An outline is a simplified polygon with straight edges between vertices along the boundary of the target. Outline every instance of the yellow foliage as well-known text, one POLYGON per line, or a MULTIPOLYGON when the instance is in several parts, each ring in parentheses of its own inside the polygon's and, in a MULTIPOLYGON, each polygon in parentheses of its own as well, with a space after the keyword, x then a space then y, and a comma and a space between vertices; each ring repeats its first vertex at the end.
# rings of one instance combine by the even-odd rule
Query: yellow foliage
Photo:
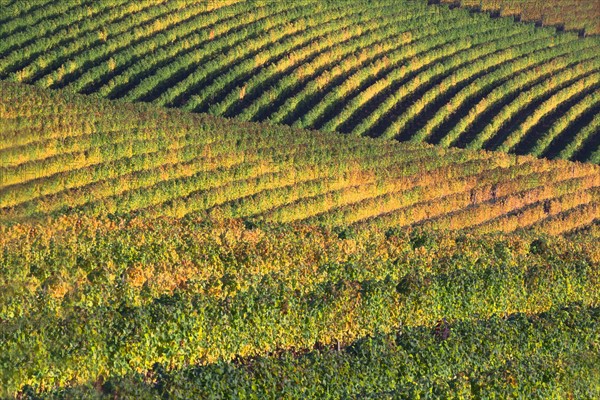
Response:
POLYGON ((64 280, 60 277, 53 277, 48 279, 45 283, 48 294, 55 299, 60 300, 68 293, 70 289, 70 285, 64 280))
POLYGON ((102 29, 98 31, 98 37, 100 41, 105 42, 106 42, 108 36, 108 32, 103 28, 102 29))
POLYGON ((126 278, 128 283, 132 286, 138 288, 144 285, 147 280, 146 270, 149 269, 148 266, 145 267, 140 264, 135 264, 127 269, 126 274, 126 278))

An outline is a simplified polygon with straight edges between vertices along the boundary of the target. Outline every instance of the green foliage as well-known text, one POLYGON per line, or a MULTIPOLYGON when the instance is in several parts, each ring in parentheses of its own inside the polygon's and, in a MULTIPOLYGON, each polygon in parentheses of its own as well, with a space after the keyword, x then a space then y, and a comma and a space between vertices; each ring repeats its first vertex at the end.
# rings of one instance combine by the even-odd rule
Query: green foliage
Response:
POLYGON ((244 218, 254 221, 285 222, 298 221, 330 227, 343 234, 375 225, 384 229, 423 225, 428 229, 472 229, 485 231, 512 231, 521 227, 557 234, 587 225, 600 216, 600 175, 596 166, 539 160, 503 154, 438 148, 416 144, 391 142, 225 119, 162 109, 152 106, 110 102, 63 92, 48 91, 18 84, 1 83, 0 88, 0 219, 6 222, 81 212, 87 215, 157 217, 165 215, 180 218, 190 214, 209 215, 213 218, 244 218))
POLYGON ((148 374, 130 374, 124 377, 111 377, 101 385, 86 384, 76 388, 57 390, 47 395, 48 398, 91 397, 109 398, 113 396, 143 398, 299 398, 494 398, 594 398, 600 395, 600 376, 597 326, 600 322, 599 309, 575 306, 529 317, 521 314, 481 321, 460 322, 444 326, 448 336, 439 335, 443 325, 433 328, 404 328, 400 332, 361 339, 340 351, 334 346, 302 353, 288 352, 267 357, 259 357, 172 370, 168 371, 163 364, 156 364, 148 374))
POLYGON ((503 0, 501 9, 496 0, 465 4, 496 10, 511 17, 501 18, 441 4, 429 5, 426 0, 350 0, 346 1, 298 0, 291 5, 279 0, 157 1, 132 3, 125 0, 89 2, 37 0, 8 4, 0 18, 0 79, 108 98, 146 102, 248 121, 263 121, 351 134, 484 149, 595 162, 593 152, 580 150, 595 139, 584 126, 573 126, 574 121, 589 120, 597 112, 598 66, 598 36, 581 38, 575 33, 566 33, 529 23, 516 23, 513 14, 549 25, 567 23, 567 28, 584 27, 592 33, 600 12, 588 3, 571 1, 551 9, 543 2, 503 0))
POLYGON ((204 365, 287 351, 302 351, 318 346, 346 346, 366 336, 386 334, 401 329, 436 326, 441 320, 452 324, 520 313, 535 314, 575 302, 591 307, 600 301, 599 255, 595 237, 571 239, 526 235, 502 235, 481 237, 459 234, 417 232, 395 235, 376 229, 356 231, 350 236, 303 225, 292 226, 250 223, 246 221, 219 222, 197 219, 113 220, 75 216, 37 223, 2 228, 2 294, 0 300, 0 338, 3 344, 0 374, 1 385, 11 394, 30 384, 36 391, 97 381, 100 376, 125 376, 150 371, 157 362, 170 370, 197 364, 204 365))
MULTIPOLYGON (((159 0, 136 2, 121 0, 0 0, 0 251, 0 397, 27 399, 47 398, 600 398, 600 311, 600 177, 598 139, 599 40, 448 6, 410 0, 159 0), (534 159, 533 155, 592 162, 588 164, 534 159), (386 137, 408 142, 373 140, 369 137, 386 137), (480 151, 494 149, 530 156, 480 151)), ((501 13, 525 13, 524 2, 506 0, 501 13)), ((598 12, 582 6, 591 21, 598 12)), ((563 5, 565 22, 574 6, 563 5)))

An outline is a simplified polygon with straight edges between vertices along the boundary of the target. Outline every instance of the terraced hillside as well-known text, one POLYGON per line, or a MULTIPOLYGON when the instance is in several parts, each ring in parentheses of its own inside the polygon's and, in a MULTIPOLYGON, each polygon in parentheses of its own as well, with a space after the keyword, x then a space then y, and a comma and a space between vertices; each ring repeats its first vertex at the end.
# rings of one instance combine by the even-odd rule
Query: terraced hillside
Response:
POLYGON ((459 4, 463 6, 475 8, 484 11, 493 11, 497 12, 502 16, 519 16, 521 20, 538 22, 544 25, 557 26, 567 30, 580 30, 584 34, 600 34, 600 1, 596 0, 441 0, 442 2, 452 4, 459 4))
POLYGON ((574 33, 557 33, 554 28, 537 28, 532 24, 515 23, 513 18, 497 18, 459 8, 427 4, 426 0, 298 0, 291 3, 279 0, 179 1, 154 0, 141 2, 72 0, 66 1, 37 0, 26 2, 5 2, 0 17, 0 79, 130 101, 142 102, 252 121, 267 121, 362 136, 397 138, 402 141, 421 142, 566 159, 597 162, 597 146, 600 141, 600 37, 580 38, 574 33))
POLYGON ((165 216, 207 215, 218 218, 248 218, 273 222, 301 222, 338 228, 397 227, 418 225, 429 228, 470 229, 482 232, 528 228, 555 234, 586 226, 600 218, 600 167, 592 164, 545 160, 492 152, 440 148, 428 145, 353 137, 280 126, 241 122, 142 105, 115 102, 10 83, 0 83, 0 219, 6 222, 76 213, 92 216, 115 214, 153 218, 165 216))

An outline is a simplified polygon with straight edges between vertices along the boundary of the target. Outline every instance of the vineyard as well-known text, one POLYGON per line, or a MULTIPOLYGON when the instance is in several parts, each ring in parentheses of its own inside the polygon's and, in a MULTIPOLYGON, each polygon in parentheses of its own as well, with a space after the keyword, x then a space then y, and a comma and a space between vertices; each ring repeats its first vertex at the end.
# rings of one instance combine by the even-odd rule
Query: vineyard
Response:
POLYGON ((287 397, 301 398, 304 391, 317 397, 336 398, 388 391, 402 397, 510 393, 509 397, 546 398, 596 398, 600 394, 599 347, 600 256, 598 224, 567 238, 525 234, 478 237, 462 233, 428 233, 421 231, 365 229, 350 236, 311 226, 222 221, 190 218, 144 220, 67 216, 42 224, 30 223, 2 227, 0 238, 1 251, 0 332, 0 381, 5 391, 90 391, 111 397, 140 398, 145 390, 184 399, 194 392, 199 397, 226 397, 239 390, 274 398, 287 397))
POLYGON ((600 395, 600 38, 600 6, 596 0, 431 0, 0 0, 0 399, 44 399, 599 399, 600 395))
MULTIPOLYGON (((600 379, 598 349, 590 346, 591 339, 598 341, 597 326, 600 322, 597 308, 573 308, 527 318, 521 314, 507 320, 493 319, 483 322, 472 322, 442 325, 438 328, 408 328, 400 335, 388 334, 362 340, 341 351, 333 349, 315 350, 297 357, 287 356, 280 358, 261 357, 242 364, 221 363, 200 367, 178 369, 169 373, 159 364, 146 377, 136 374, 102 383, 109 393, 125 397, 154 399, 171 398, 210 398, 216 392, 233 399, 240 393, 252 393, 261 398, 378 398, 388 399, 425 397, 452 398, 491 397, 498 394, 504 398, 537 396, 545 398, 594 398, 599 394, 597 383, 600 379), (513 352, 517 358, 507 357, 501 360, 473 355, 473 347, 489 355, 497 349, 513 352), (535 341, 542 344, 538 349, 528 349, 525 343, 515 339, 525 330, 535 341), (392 377, 386 375, 391 371, 407 371, 392 377), (288 378, 283 383, 277 377, 282 374, 288 378), (566 365, 565 370, 557 370, 557 365, 566 365), (550 384, 541 384, 542 380, 552 380, 550 384), (547 363, 547 359, 554 359, 555 365, 547 363), (446 340, 443 332, 452 332, 446 340)), ((62 396, 83 397, 95 394, 96 390, 86 386, 59 392, 62 396)))
POLYGON ((198 216, 221 218, 243 218, 273 222, 301 222, 333 228, 396 227, 420 225, 425 228, 459 230, 469 228, 476 232, 511 231, 522 228, 556 234, 587 226, 600 217, 600 166, 464 149, 444 149, 428 145, 377 140, 224 119, 143 105, 118 103, 5 82, 0 87, 0 220, 7 222, 77 213, 91 216, 114 215, 133 215, 143 218, 198 216))
POLYGON ((518 16, 521 20, 538 22, 544 25, 557 26, 567 30, 579 30, 586 34, 600 34, 600 1, 596 0, 588 0, 584 1, 580 0, 440 0, 444 3, 457 4, 467 7, 476 8, 480 10, 497 12, 502 16, 518 16))
MULTIPOLYGON (((404 141, 490 150, 598 163, 600 136, 600 36, 581 38, 575 32, 558 32, 554 27, 536 27, 535 23, 515 23, 514 17, 499 18, 447 5, 428 5, 426 0, 297 0, 291 5, 281 0, 175 1, 158 0, 135 2, 122 0, 100 1, 73 0, 65 1, 38 0, 26 2, 5 2, 0 17, 0 79, 133 102, 145 102, 247 121, 264 121, 359 136, 395 138, 404 141)), ((591 34, 600 8, 591 1, 570 1, 555 10, 562 16, 574 16, 591 34)), ((526 13, 519 7, 536 7, 541 2, 503 1, 503 13, 526 13)), ((486 9, 499 1, 484 1, 486 9)))
POLYGON ((0 344, 0 396, 17 396, 140 398, 234 397, 240 392, 274 398, 378 396, 401 397, 512 393, 516 396, 594 397, 600 393, 597 377, 600 275, 600 166, 464 149, 449 149, 217 118, 147 105, 122 103, 10 83, 2 83, 0 113, 0 216, 0 344), (492 334, 483 351, 463 357, 470 347, 492 334), (515 356, 500 356, 497 349, 515 352, 515 356), (383 370, 398 377, 381 378, 383 370), (280 381, 283 370, 291 381, 280 381))

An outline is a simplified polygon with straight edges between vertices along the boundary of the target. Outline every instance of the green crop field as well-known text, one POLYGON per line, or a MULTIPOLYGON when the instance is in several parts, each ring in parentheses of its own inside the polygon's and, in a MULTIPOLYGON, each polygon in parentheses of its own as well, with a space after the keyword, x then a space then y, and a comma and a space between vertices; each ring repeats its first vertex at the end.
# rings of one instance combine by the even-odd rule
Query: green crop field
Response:
POLYGON ((525 228, 551 233, 560 233, 587 226, 600 216, 600 166, 462 149, 443 149, 428 145, 350 137, 334 134, 236 121, 161 109, 154 106, 125 105, 14 84, 0 84, 0 94, 4 102, 0 109, 0 161, 0 221, 10 222, 79 213, 96 216, 110 214, 154 218, 162 216, 214 215, 220 218, 248 218, 273 222, 302 222, 334 228, 350 226, 357 228, 373 225, 388 227, 420 225, 436 229, 472 229, 479 232, 525 228))
POLYGON ((0 380, 9 392, 17 390, 55 392, 56 397, 79 398, 83 394, 137 398, 173 392, 176 398, 233 397, 287 397, 344 398, 389 391, 407 398, 481 395, 538 398, 596 398, 600 393, 599 348, 600 254, 598 225, 567 238, 517 234, 480 236, 371 229, 345 235, 304 225, 277 225, 193 219, 124 220, 86 217, 64 217, 48 223, 5 227, 0 235, 2 272, 0 380))
POLYGON ((475 393, 562 396, 600 394, 596 379, 598 304, 600 300, 600 232, 600 166, 462 149, 449 149, 230 120, 144 105, 119 103, 3 82, 0 112, 1 214, 0 378, 6 394, 33 395, 38 392, 57 399, 101 396, 130 398, 208 396, 213 391, 227 398, 241 391, 263 397, 353 397, 379 393, 389 397, 451 396, 475 393), (485 345, 493 349, 511 348, 515 356, 473 354, 470 359, 460 356, 470 346, 495 329, 504 333, 485 345), (434 370, 411 358, 413 352, 438 360, 434 370), (534 337, 514 337, 518 329, 535 330, 534 337), (300 384, 284 383, 278 371, 283 371, 300 384), (393 377, 378 378, 382 368, 393 377), (339 362, 349 366, 338 375, 339 362), (562 327, 565 319, 579 323, 562 327), (568 354, 560 348, 569 342, 568 354), (550 339, 550 331, 562 340, 550 339))
POLYGON ((431 143, 586 161, 591 158, 590 144, 598 142, 600 99, 600 37, 579 38, 576 33, 557 33, 555 28, 536 28, 533 23, 515 23, 513 18, 497 18, 459 8, 427 4, 425 0, 298 0, 291 5, 282 0, 214 1, 153 1, 136 2, 117 0, 94 2, 79 0, 51 2, 41 0, 7 5, 0 19, 0 79, 130 101, 139 101, 250 121, 267 121, 348 134, 394 138, 404 141, 431 143))
POLYGON ((0 398, 15 399, 596 399, 600 397, 600 45, 598 1, 479 0, 450 1, 404 0, 0 0, 0 398))

